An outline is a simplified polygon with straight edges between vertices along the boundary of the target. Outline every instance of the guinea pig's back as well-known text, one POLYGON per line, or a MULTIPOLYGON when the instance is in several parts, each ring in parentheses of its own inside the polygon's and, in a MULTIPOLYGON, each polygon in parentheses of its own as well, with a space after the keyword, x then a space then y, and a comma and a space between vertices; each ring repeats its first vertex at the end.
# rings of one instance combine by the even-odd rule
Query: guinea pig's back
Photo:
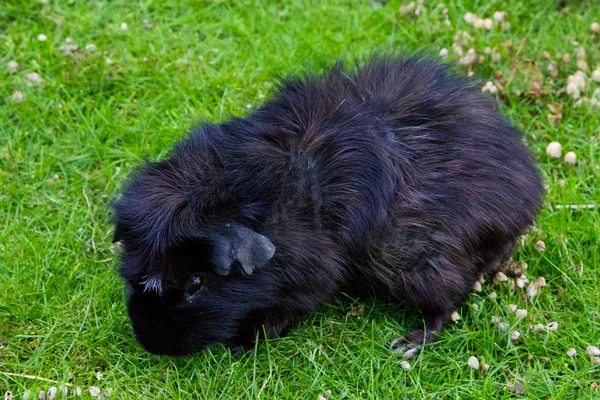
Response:
POLYGON ((310 191, 309 200, 314 203, 321 226, 333 230, 338 237, 352 247, 360 249, 376 235, 389 235, 388 226, 396 226, 396 231, 420 228, 419 237, 437 232, 462 238, 466 242, 477 240, 488 231, 503 237, 519 236, 533 220, 540 204, 542 193, 541 181, 535 165, 522 140, 522 135, 499 114, 494 101, 481 93, 472 81, 452 72, 448 66, 424 57, 376 56, 355 68, 347 68, 340 62, 323 74, 285 80, 274 98, 255 112, 251 119, 265 127, 264 136, 287 154, 291 169, 296 169, 310 191))
POLYGON ((519 235, 532 222, 539 208, 542 195, 541 179, 534 162, 523 142, 521 132, 508 123, 496 108, 496 104, 476 87, 473 82, 451 72, 447 66, 431 61, 408 59, 397 63, 376 61, 358 74, 358 81, 381 82, 376 76, 379 70, 385 77, 377 90, 373 90, 376 107, 385 109, 385 120, 393 129, 396 141, 409 150, 411 163, 416 174, 411 192, 418 194, 413 199, 426 214, 444 221, 458 234, 472 234, 475 226, 487 225, 491 228, 519 235))

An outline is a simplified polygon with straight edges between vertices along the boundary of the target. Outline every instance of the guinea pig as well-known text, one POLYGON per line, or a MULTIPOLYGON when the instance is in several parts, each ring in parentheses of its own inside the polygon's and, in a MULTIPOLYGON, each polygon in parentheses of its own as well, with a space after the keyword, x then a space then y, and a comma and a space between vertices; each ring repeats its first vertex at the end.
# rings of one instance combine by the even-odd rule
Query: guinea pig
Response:
POLYGON ((114 240, 122 244, 120 274, 126 282, 127 309, 136 338, 148 352, 177 356, 193 354, 219 342, 237 354, 250 347, 257 338, 283 336, 300 316, 310 314, 339 291, 352 290, 389 298, 421 312, 426 325, 393 342, 393 348, 409 357, 434 340, 481 275, 494 272, 510 255, 517 240, 534 220, 542 199, 542 183, 536 165, 522 141, 522 133, 500 115, 493 100, 482 94, 475 83, 434 58, 421 55, 404 56, 379 54, 350 66, 340 60, 320 74, 306 74, 281 80, 273 96, 244 118, 233 117, 221 123, 202 123, 162 161, 147 162, 131 175, 114 205, 115 224, 114 240))

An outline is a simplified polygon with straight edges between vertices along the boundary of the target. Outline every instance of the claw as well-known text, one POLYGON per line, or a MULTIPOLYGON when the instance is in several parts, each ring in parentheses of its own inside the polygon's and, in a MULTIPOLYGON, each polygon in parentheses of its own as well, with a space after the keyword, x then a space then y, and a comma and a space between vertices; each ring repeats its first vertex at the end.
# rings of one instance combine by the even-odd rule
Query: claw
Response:
POLYGON ((400 338, 393 340, 390 346, 397 354, 402 355, 403 360, 409 360, 420 354, 422 350, 422 345, 418 344, 408 341, 404 338, 400 338))

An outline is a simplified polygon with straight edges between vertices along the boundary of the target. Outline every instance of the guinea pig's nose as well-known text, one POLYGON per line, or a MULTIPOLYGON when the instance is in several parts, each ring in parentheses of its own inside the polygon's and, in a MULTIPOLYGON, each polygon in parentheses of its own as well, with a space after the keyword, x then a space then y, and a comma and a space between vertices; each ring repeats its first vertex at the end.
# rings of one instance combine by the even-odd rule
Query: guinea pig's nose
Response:
POLYGON ((160 355, 166 355, 169 353, 168 344, 171 338, 161 337, 161 334, 143 323, 139 323, 132 320, 133 333, 138 343, 147 351, 153 354, 160 355))

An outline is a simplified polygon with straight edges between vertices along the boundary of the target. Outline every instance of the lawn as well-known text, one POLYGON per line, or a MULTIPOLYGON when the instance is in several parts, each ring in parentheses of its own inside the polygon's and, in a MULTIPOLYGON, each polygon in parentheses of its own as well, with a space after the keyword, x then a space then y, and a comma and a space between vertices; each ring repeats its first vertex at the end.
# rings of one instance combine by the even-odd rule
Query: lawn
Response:
POLYGON ((140 398, 252 398, 407 399, 600 398, 600 361, 585 353, 588 346, 600 346, 600 104, 600 70, 600 34, 591 23, 600 21, 600 9, 594 1, 462 0, 409 5, 362 0, 305 1, 301 0, 170 1, 1 0, 0 5, 0 388, 20 399, 28 390, 35 399, 42 391, 65 384, 70 397, 80 388, 83 397, 140 398), (277 76, 308 68, 318 70, 340 56, 365 56, 376 48, 442 51, 466 73, 473 72, 498 101, 503 112, 526 133, 526 142, 539 162, 547 187, 545 204, 534 228, 523 239, 513 258, 528 264, 525 274, 531 283, 543 276, 547 284, 529 297, 528 283, 512 279, 500 283, 484 282, 482 291, 473 293, 458 311, 460 318, 407 367, 386 345, 421 322, 418 316, 399 305, 356 301, 341 295, 315 315, 301 322, 287 337, 260 345, 255 353, 235 360, 220 346, 193 357, 178 359, 149 355, 134 341, 123 301, 123 286, 115 271, 119 251, 113 246, 110 206, 128 172, 146 156, 157 160, 200 119, 220 120, 247 113, 272 92, 277 76), (551 141, 562 143, 562 157, 554 158, 545 153, 551 141), (577 154, 575 166, 562 159, 568 151, 577 154), (479 370, 468 366, 471 355, 479 361, 479 370), (596 207, 574 209, 567 206, 588 204, 596 207))

